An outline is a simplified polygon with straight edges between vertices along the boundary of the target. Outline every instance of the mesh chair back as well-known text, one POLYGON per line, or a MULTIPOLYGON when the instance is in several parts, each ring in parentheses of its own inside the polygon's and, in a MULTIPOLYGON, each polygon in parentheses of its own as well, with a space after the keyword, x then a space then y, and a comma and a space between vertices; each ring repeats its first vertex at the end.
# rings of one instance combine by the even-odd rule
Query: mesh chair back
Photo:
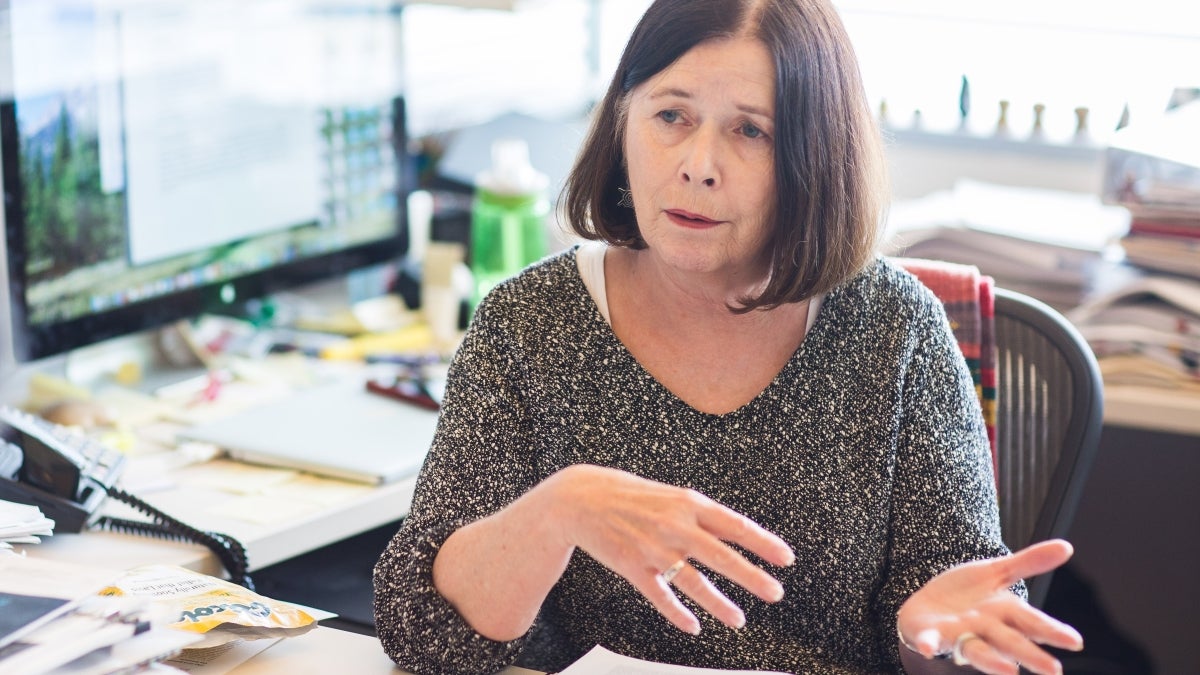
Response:
MULTIPOLYGON (((1050 538, 1066 536, 1098 445, 1102 421, 1102 380, 1092 351, 1076 330, 1057 311, 1028 296, 997 287, 995 294, 995 328, 997 351, 997 436, 998 486, 1002 528, 1006 544, 1013 550, 1050 538)), ((1028 581, 1031 605, 1040 606, 1049 587, 1050 575, 1043 575, 1028 581)))

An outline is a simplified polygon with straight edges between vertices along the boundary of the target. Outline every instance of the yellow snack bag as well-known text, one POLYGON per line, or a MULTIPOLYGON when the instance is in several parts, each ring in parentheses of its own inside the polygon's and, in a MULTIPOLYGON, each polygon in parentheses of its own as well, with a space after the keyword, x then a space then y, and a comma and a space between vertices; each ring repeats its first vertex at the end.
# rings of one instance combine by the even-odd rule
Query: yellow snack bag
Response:
POLYGON ((150 565, 130 569, 111 585, 100 591, 100 595, 141 597, 149 600, 154 610, 163 614, 165 624, 172 628, 203 634, 219 629, 231 638, 251 639, 289 637, 301 634, 316 627, 317 621, 303 609, 285 602, 274 600, 227 581, 179 567, 166 565, 150 565))

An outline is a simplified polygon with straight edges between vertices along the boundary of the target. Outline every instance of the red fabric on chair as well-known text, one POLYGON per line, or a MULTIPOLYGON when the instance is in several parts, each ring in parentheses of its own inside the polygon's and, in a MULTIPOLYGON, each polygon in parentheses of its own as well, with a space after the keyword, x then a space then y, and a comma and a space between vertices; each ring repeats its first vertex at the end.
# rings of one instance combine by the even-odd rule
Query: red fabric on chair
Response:
POLYGON ((915 276, 943 302, 959 347, 968 364, 980 402, 992 454, 994 474, 998 476, 996 436, 997 395, 993 279, 980 273, 976 266, 932 260, 908 258, 894 258, 895 262, 915 276))

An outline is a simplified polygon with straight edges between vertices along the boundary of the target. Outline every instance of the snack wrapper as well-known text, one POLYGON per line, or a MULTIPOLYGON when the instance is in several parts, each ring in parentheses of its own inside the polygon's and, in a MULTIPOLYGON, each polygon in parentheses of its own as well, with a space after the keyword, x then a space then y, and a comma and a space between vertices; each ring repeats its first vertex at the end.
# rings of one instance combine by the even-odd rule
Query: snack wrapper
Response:
POLYGON ((203 647, 216 645, 236 639, 252 639, 290 637, 302 634, 316 627, 318 622, 303 609, 289 603, 272 599, 227 581, 176 566, 150 565, 131 569, 109 586, 99 591, 102 596, 130 596, 148 599, 155 612, 164 617, 163 623, 171 628, 206 635, 208 639, 196 646, 203 647))

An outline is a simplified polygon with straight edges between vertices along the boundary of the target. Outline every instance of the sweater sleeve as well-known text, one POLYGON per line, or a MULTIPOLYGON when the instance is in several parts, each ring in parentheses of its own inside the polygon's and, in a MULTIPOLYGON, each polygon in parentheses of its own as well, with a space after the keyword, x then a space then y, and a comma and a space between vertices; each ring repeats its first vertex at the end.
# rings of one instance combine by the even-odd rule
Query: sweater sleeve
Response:
MULTIPOLYGON (((902 602, 939 572, 964 562, 1005 555, 1009 552, 1001 537, 996 491, 987 436, 978 400, 966 362, 959 351, 940 303, 933 298, 919 305, 909 336, 909 360, 903 369, 902 408, 897 440, 890 526, 892 535, 885 582, 877 598, 877 622, 884 656, 900 670, 895 616, 902 602)), ((1024 594, 1023 584, 1014 590, 1024 594)))
POLYGON ((513 501, 532 485, 528 426, 516 383, 519 365, 504 348, 504 321, 488 314, 496 308, 484 300, 451 364, 437 431, 417 483, 411 512, 376 564, 374 574, 376 630, 386 653, 401 667, 417 674, 479 674, 497 672, 515 660, 528 636, 509 642, 495 642, 477 633, 433 586, 432 565, 442 544, 456 529, 496 512, 513 501))

